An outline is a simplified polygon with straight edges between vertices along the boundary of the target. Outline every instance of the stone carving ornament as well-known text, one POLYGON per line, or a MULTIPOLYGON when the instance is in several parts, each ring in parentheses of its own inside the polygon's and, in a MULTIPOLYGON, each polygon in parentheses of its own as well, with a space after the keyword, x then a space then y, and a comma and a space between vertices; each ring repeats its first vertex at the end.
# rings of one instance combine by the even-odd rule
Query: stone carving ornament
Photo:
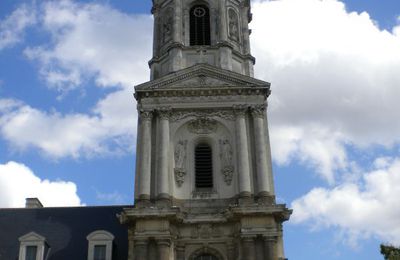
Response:
POLYGON ((232 155, 233 157, 232 147, 230 143, 227 139, 223 140, 219 140, 221 161, 222 170, 221 170, 225 181, 227 185, 231 185, 232 180, 233 176, 233 172, 234 168, 232 162, 232 155))
POLYGON ((175 160, 175 169, 174 167, 175 180, 178 186, 180 187, 184 182, 185 177, 186 173, 185 167, 186 155, 187 140, 179 140, 175 148, 174 154, 175 160))
POLYGON ((189 122, 188 127, 189 131, 196 134, 208 134, 216 131, 217 129, 217 121, 213 119, 206 117, 200 117, 189 122))
POLYGON ((171 116, 171 121, 174 122, 179 121, 188 117, 207 117, 205 116, 212 117, 218 117, 227 120, 231 121, 235 119, 233 112, 229 110, 216 111, 212 110, 205 110, 199 111, 191 110, 188 110, 184 111, 178 111, 174 112, 171 116))
POLYGON ((173 21, 173 10, 172 8, 168 8, 165 12, 164 18, 162 22, 162 33, 161 38, 163 43, 165 43, 169 41, 172 37, 173 21))
POLYGON ((266 105, 262 104, 264 105, 256 105, 251 107, 250 110, 251 108, 251 113, 253 117, 259 117, 263 118, 265 115, 266 105))
POLYGON ((229 20, 229 36, 233 39, 237 41, 239 40, 239 23, 237 14, 231 7, 228 12, 229 20))

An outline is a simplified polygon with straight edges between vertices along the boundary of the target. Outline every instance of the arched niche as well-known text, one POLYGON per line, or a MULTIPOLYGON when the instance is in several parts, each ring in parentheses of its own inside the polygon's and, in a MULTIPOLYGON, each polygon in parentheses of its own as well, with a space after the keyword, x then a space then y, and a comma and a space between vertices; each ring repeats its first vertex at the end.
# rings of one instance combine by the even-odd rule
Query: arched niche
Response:
POLYGON ((181 199, 204 198, 230 198, 235 196, 236 187, 235 176, 235 152, 234 134, 229 126, 227 126, 223 120, 215 117, 199 116, 201 117, 192 116, 180 121, 176 129, 172 135, 172 141, 173 157, 172 164, 174 184, 173 194, 175 198, 181 199), (211 151, 212 157, 212 188, 206 189, 199 189, 196 186, 196 147, 200 144, 207 145, 211 151))

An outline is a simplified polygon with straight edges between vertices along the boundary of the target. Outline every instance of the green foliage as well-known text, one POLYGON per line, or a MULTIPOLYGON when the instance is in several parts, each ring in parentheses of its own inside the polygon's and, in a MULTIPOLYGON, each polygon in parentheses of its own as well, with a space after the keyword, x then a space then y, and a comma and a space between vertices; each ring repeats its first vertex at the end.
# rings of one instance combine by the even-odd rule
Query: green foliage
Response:
POLYGON ((382 255, 383 255, 385 260, 400 260, 400 248, 398 248, 393 246, 387 245, 383 245, 383 243, 380 247, 380 251, 382 255))

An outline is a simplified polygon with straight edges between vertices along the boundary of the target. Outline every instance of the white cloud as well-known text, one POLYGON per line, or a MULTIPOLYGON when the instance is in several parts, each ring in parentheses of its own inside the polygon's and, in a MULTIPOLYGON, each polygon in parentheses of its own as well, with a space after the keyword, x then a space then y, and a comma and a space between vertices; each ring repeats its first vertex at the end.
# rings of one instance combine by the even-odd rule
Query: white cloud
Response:
POLYGON ((330 189, 322 188, 315 188, 302 197, 294 201, 291 205, 294 211, 291 220, 294 223, 306 223, 315 228, 321 228, 332 227, 340 229, 343 233, 347 242, 354 246, 360 238, 374 237, 393 244, 400 245, 400 211, 398 198, 400 197, 400 158, 378 158, 374 164, 376 168, 371 171, 364 174, 361 181, 357 183, 352 183, 348 182, 330 189))
POLYGON ((20 6, 9 15, 2 20, 0 20, 0 51, 6 47, 10 47, 22 41, 24 34, 25 29, 29 26, 33 25, 36 21, 35 12, 29 5, 24 4, 20 6))
POLYGON ((35 197, 39 198, 39 199, 45 207, 58 206, 81 206, 81 201, 77 193, 76 183, 59 180, 55 181, 46 180, 48 179, 43 180, 36 176, 26 165, 11 161, 5 164, 0 164, 0 207, 24 207, 26 198, 35 197))
POLYGON ((398 98, 400 94, 400 35, 379 29, 367 13, 348 13, 343 3, 335 0, 324 1, 314 0, 280 0, 278 1, 254 1, 252 10, 254 14, 252 41, 253 54, 257 57, 256 76, 272 83, 272 94, 270 98, 270 122, 273 157, 278 163, 287 163, 299 159, 307 165, 315 166, 318 172, 332 184, 337 178, 337 172, 346 172, 351 164, 348 158, 347 145, 364 149, 372 145, 377 144, 389 147, 399 143, 400 121, 396 120, 400 105, 398 98))
POLYGON ((62 114, 55 112, 44 112, 14 100, 0 99, 0 132, 4 138, 14 147, 21 150, 31 147, 37 148, 49 157, 57 159, 57 158, 68 157, 77 158, 83 156, 88 157, 111 154, 117 154, 133 149, 134 141, 134 137, 136 134, 136 129, 135 125, 136 119, 134 113, 128 116, 127 113, 134 111, 135 106, 130 93, 127 91, 119 91, 110 95, 105 99, 100 101, 92 114, 62 114))
POLYGON ((83 156, 89 157, 124 153, 134 149, 136 130, 136 103, 132 95, 133 85, 148 80, 149 72, 146 61, 151 55, 152 20, 150 15, 127 15, 108 6, 95 3, 83 4, 70 1, 52 1, 44 3, 38 11, 41 18, 39 25, 49 33, 51 39, 42 45, 26 48, 25 53, 29 58, 38 63, 40 72, 50 87, 55 88, 63 94, 76 87, 89 85, 87 81, 92 79, 100 87, 116 87, 115 91, 102 98, 88 113, 67 113, 49 112, 37 109, 16 100, 0 99, 0 132, 3 138, 9 142, 13 148, 21 150, 31 147, 37 148, 51 158, 71 157, 76 158, 83 156))
POLYGON ((126 200, 125 196, 117 191, 114 191, 110 193, 100 192, 101 191, 96 191, 96 199, 100 201, 107 204, 119 205, 126 204, 126 200))
POLYGON ((41 25, 45 31, 49 32, 51 39, 51 44, 46 43, 39 46, 27 48, 24 52, 28 58, 39 63, 41 74, 50 86, 63 92, 83 85, 87 80, 94 79, 98 86, 107 87, 121 86, 125 87, 148 80, 149 71, 145 61, 151 57, 152 23, 151 15, 130 15, 122 13, 108 6, 95 3, 85 4, 64 0, 58 1, 46 2, 43 6, 41 25))

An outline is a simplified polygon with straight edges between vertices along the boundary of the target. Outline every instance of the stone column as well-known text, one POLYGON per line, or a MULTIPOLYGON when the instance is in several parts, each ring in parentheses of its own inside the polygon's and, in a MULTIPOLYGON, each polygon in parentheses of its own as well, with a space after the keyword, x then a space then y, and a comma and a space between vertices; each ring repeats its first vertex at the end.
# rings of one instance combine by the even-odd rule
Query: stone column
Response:
POLYGON ((237 154, 239 182, 239 193, 241 197, 251 197, 251 180, 249 166, 248 142, 245 118, 246 107, 242 106, 238 106, 234 108, 236 116, 236 132, 237 154))
POLYGON ((256 166, 257 174, 258 192, 258 196, 262 197, 266 197, 271 194, 269 194, 269 179, 270 181, 269 175, 272 174, 269 170, 267 157, 268 158, 266 142, 265 141, 265 125, 264 121, 265 105, 261 105, 259 106, 255 106, 251 108, 252 117, 253 117, 254 132, 255 142, 254 141, 255 147, 256 166))
POLYGON ((140 111, 140 126, 138 139, 139 143, 138 152, 141 153, 137 155, 137 165, 138 183, 137 187, 138 191, 138 201, 146 200, 150 200, 151 174, 151 136, 152 128, 151 130, 153 112, 149 111, 140 111))
POLYGON ((176 247, 176 259, 179 260, 185 260, 185 247, 183 245, 179 245, 177 246, 176 247))
POLYGON ((242 240, 242 260, 256 260, 255 249, 255 242, 253 237, 243 237, 242 240))
POLYGON ((147 260, 147 254, 148 240, 146 239, 138 239, 134 241, 134 250, 135 260, 147 260))
POLYGON ((228 243, 227 248, 227 259, 230 260, 235 260, 237 255, 236 256, 236 252, 235 248, 236 250, 234 243, 228 243))
POLYGON ((170 241, 167 239, 161 239, 163 240, 159 240, 155 241, 157 242, 158 260, 170 260, 170 241))
POLYGON ((228 35, 227 37, 228 30, 227 32, 228 27, 227 20, 226 0, 220 0, 219 3, 220 16, 219 17, 219 29, 218 27, 219 33, 219 41, 224 42, 228 41, 228 35))
POLYGON ((272 163, 271 148, 269 134, 268 121, 268 117, 267 113, 264 113, 265 115, 264 119, 265 121, 266 126, 265 131, 265 136, 267 153, 267 157, 268 169, 271 174, 269 176, 269 182, 270 188, 269 186, 270 195, 274 195, 275 193, 274 181, 272 171, 272 163))
POLYGON ((182 43, 182 35, 183 37, 182 30, 182 0, 174 0, 174 12, 175 18, 174 16, 173 33, 173 41, 177 43, 182 43))
POLYGON ((159 139, 158 146, 159 144, 158 151, 158 164, 157 183, 158 191, 157 195, 158 199, 166 200, 170 200, 170 194, 169 187, 170 189, 169 180, 169 155, 170 133, 169 123, 170 109, 168 108, 164 108, 159 110, 158 109, 159 121, 159 126, 158 133, 159 139))
POLYGON ((270 237, 265 237, 264 240, 264 259, 267 260, 274 260, 279 258, 277 258, 276 245, 276 238, 270 237))

